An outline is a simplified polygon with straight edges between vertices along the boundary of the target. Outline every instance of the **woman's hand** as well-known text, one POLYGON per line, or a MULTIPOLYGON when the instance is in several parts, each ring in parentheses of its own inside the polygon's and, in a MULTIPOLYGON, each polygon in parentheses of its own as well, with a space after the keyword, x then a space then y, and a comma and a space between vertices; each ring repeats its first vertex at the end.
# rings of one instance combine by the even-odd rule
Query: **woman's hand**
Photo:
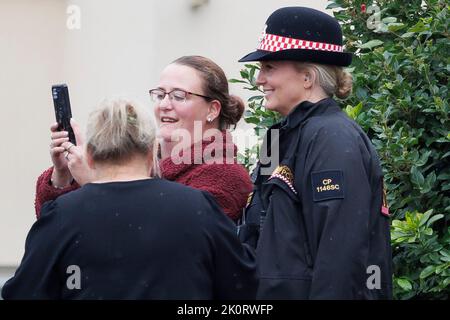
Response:
POLYGON ((57 131, 58 123, 55 123, 50 127, 51 135, 50 153, 53 164, 54 169, 52 175, 52 182, 54 186, 60 188, 65 187, 69 185, 73 178, 68 167, 68 162, 64 155, 65 150, 62 146, 63 143, 69 141, 68 135, 68 131, 57 131))
POLYGON ((71 119, 71 125, 76 139, 77 145, 72 144, 69 140, 67 131, 56 131, 57 127, 57 123, 51 126, 52 136, 51 134, 52 140, 50 152, 54 168, 52 179, 54 186, 63 187, 70 185, 72 179, 75 179, 80 186, 91 181, 91 171, 86 162, 84 151, 84 140, 81 134, 79 126, 75 121, 71 119))

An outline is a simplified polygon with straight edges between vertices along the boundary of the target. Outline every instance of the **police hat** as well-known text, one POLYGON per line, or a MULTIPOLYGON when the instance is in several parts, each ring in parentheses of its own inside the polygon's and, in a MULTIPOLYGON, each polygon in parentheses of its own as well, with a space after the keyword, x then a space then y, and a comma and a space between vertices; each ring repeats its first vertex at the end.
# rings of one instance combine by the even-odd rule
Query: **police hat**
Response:
POLYGON ((309 8, 303 7, 285 7, 277 10, 270 15, 266 22, 265 28, 261 36, 257 50, 241 58, 239 62, 254 61, 283 60, 307 61, 324 64, 343 66, 347 66, 351 64, 352 54, 347 52, 343 52, 342 37, 341 27, 336 19, 323 12, 309 8))

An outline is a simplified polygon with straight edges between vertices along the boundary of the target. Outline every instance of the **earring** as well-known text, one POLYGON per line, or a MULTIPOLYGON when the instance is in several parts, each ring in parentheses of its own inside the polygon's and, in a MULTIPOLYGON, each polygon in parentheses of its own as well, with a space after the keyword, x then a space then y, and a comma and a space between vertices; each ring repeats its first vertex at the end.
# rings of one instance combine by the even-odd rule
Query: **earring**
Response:
POLYGON ((207 119, 208 124, 209 123, 213 122, 212 121, 212 120, 209 116, 207 119))

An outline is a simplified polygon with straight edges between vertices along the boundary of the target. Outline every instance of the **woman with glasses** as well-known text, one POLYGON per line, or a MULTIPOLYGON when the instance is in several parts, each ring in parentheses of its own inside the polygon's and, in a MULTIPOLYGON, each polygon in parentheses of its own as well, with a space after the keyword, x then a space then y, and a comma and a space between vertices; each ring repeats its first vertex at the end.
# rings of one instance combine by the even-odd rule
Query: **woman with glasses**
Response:
MULTIPOLYGON (((194 188, 210 192, 223 210, 225 214, 235 221, 239 218, 252 188, 250 179, 244 167, 236 162, 237 150, 227 129, 238 122, 244 112, 244 105, 241 99, 229 94, 228 82, 223 70, 211 60, 200 56, 185 56, 174 61, 162 71, 157 88, 150 90, 150 96, 154 104, 154 111, 159 127, 159 165, 161 176, 166 179, 184 184, 194 188)), ((43 203, 77 188, 90 180, 89 173, 77 145, 67 150, 61 147, 62 143, 68 141, 67 132, 56 132, 56 124, 51 127, 52 142, 50 152, 54 166, 45 171, 38 179, 35 204, 37 217, 43 203), (69 161, 64 155, 69 154, 69 161)), ((73 124, 74 131, 79 131, 77 125, 73 124)))
MULTIPOLYGON (((4 299, 250 299, 255 297, 256 285, 254 255, 241 245, 235 233, 235 226, 221 211, 209 193, 194 189, 162 179, 152 179, 149 174, 153 161, 153 148, 155 137, 155 128, 149 111, 126 99, 105 100, 89 117, 87 130, 86 159, 91 171, 91 181, 80 188, 43 205, 40 219, 35 222, 28 235, 24 257, 13 278, 4 285, 2 295, 4 299)), ((65 142, 60 146, 67 149, 76 148, 69 142, 65 142)))

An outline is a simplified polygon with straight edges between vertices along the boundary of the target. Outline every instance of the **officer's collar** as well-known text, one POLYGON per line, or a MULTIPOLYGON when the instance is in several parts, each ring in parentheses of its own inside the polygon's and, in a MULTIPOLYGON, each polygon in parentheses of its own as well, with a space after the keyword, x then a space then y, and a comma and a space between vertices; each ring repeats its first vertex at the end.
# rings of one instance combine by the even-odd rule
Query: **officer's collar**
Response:
POLYGON ((315 115, 323 114, 328 111, 337 112, 335 111, 340 109, 336 102, 331 98, 325 98, 315 103, 308 101, 304 101, 299 104, 295 107, 291 111, 279 124, 280 128, 286 130, 294 128, 301 124, 305 120, 315 115))

